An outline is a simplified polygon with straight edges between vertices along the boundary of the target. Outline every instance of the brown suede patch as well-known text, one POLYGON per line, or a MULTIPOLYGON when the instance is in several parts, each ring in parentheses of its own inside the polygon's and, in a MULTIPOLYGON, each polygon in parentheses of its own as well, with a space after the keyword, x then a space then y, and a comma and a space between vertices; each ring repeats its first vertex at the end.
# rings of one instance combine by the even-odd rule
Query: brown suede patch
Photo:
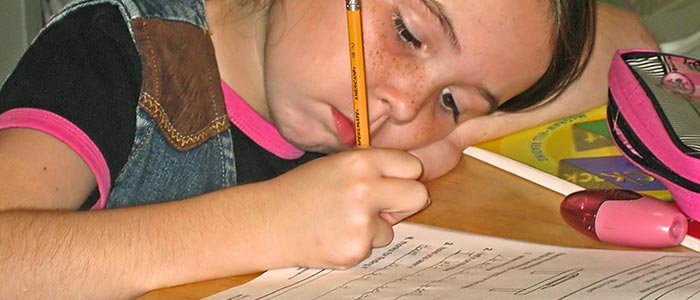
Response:
POLYGON ((201 144, 213 136, 229 128, 230 124, 227 115, 212 43, 206 31, 190 24, 182 22, 138 18, 132 21, 136 44, 141 56, 143 72, 143 84, 139 105, 157 121, 161 132, 171 145, 180 151, 187 151, 201 144))

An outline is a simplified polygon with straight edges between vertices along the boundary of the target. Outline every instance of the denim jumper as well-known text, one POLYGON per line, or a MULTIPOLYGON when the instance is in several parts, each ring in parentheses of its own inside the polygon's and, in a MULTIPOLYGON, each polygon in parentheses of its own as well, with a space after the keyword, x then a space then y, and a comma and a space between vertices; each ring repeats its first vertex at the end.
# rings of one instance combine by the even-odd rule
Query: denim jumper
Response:
POLYGON ((111 208, 156 203, 186 198, 231 186, 236 184, 235 162, 229 120, 227 116, 212 44, 208 34, 203 0, 84 0, 71 3, 47 25, 57 21, 72 11, 96 4, 109 3, 118 7, 128 27, 141 59, 143 77, 138 107, 136 109, 136 125, 135 136, 128 160, 112 184, 104 208, 111 208))

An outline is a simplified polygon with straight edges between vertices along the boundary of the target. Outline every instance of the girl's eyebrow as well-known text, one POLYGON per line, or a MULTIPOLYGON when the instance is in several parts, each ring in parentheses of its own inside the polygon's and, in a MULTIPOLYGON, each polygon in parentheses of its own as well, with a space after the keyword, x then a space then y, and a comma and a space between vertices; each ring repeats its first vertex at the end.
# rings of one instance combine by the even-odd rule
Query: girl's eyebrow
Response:
POLYGON ((426 7, 428 11, 436 17, 439 21, 442 27, 444 32, 448 37, 451 45, 453 49, 456 53, 461 53, 461 48, 460 43, 455 32, 454 27, 450 18, 445 11, 444 6, 440 3, 435 0, 421 0, 420 2, 426 7))
POLYGON ((482 96, 489 104, 489 113, 491 113, 497 110, 498 106, 500 105, 499 101, 489 89, 482 85, 478 85, 477 89, 482 96))
MULTIPOLYGON (((461 53, 462 50, 459 39, 458 39, 451 19, 447 14, 442 4, 435 0, 419 0, 426 7, 428 11, 436 17, 439 21, 444 33, 448 36, 451 46, 456 53, 461 53)), ((476 88, 489 105, 489 113, 495 112, 500 104, 499 101, 491 91, 486 86, 480 85, 476 88)))

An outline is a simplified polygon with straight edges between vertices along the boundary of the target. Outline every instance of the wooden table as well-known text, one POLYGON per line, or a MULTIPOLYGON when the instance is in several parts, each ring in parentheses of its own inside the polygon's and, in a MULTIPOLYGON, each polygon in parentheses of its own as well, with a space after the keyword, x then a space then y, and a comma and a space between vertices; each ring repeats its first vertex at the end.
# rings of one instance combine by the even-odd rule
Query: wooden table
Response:
MULTIPOLYGON (((458 166, 451 172, 427 184, 432 198, 431 207, 407 219, 413 222, 488 235, 555 245, 588 248, 611 249, 630 249, 623 247, 605 244, 579 233, 570 227, 560 218, 559 205, 563 196, 470 157, 464 155, 458 166)), ((169 299, 173 300, 198 299, 246 282, 254 278, 260 274, 243 275, 184 285, 152 291, 138 298, 140 300, 169 299)), ((678 252, 693 252, 681 246, 662 250, 678 252)))

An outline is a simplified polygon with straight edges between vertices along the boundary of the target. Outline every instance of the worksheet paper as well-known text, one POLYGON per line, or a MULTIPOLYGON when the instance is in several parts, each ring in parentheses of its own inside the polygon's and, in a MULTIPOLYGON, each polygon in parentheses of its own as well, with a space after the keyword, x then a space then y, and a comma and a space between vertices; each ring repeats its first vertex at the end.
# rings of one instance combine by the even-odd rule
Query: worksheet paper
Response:
POLYGON ((343 271, 321 269, 293 268, 268 271, 252 281, 206 298, 211 299, 386 299, 628 299, 700 299, 700 255, 694 253, 597 250, 560 247, 516 241, 447 230, 409 223, 395 225, 395 239, 389 246, 374 250, 371 256, 353 268, 343 271))

